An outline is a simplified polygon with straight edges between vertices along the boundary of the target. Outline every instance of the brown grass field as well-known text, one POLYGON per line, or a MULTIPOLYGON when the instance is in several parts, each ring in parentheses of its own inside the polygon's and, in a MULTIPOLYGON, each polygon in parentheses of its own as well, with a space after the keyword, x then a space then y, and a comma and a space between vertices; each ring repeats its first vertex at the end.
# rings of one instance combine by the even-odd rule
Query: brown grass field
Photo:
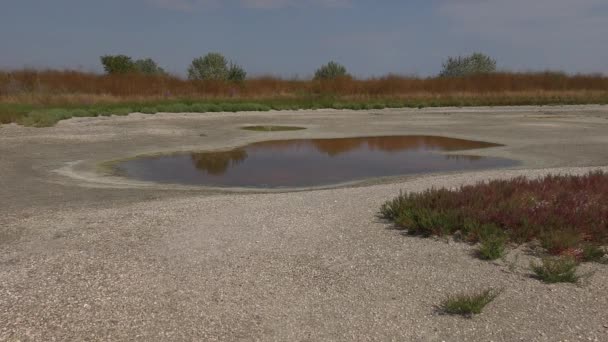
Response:
POLYGON ((75 115, 68 114, 43 122, 37 119, 22 120, 34 111, 39 119, 41 111, 53 109, 85 109, 91 116, 104 115, 114 107, 121 106, 123 111, 137 110, 144 105, 152 113, 156 104, 176 103, 255 104, 255 106, 242 105, 238 108, 230 107, 226 110, 246 110, 250 107, 254 110, 281 109, 335 108, 362 109, 393 107, 427 107, 450 106, 582 104, 608 104, 608 77, 601 75, 569 75, 557 72, 527 73, 498 73, 456 78, 421 78, 390 75, 378 78, 364 79, 346 78, 328 81, 310 80, 293 80, 270 77, 257 77, 238 83, 215 81, 192 81, 173 76, 148 76, 139 74, 117 75, 104 75, 76 71, 40 70, 24 70, 0 72, 0 123, 17 122, 36 125, 47 125, 75 115), (96 108, 101 105, 105 106, 103 110, 96 108))

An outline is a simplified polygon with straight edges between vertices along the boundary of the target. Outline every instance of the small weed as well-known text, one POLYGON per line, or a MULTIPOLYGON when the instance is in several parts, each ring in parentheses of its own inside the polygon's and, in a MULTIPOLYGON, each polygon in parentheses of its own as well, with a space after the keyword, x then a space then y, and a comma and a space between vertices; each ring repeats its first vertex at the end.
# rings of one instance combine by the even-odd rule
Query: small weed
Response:
POLYGON ((441 305, 440 308, 444 313, 455 315, 460 315, 468 317, 472 317, 475 314, 480 314, 486 305, 493 301, 500 293, 500 292, 491 289, 471 294, 461 294, 449 296, 441 305))
POLYGON ((577 283, 581 277, 576 274, 576 270, 578 265, 577 260, 572 257, 566 256, 568 257, 553 257, 543 258, 541 264, 531 263, 531 267, 537 278, 547 283, 577 283))
POLYGON ((582 260, 586 262, 595 262, 604 263, 608 262, 606 259, 606 251, 602 248, 598 246, 594 245, 584 245, 582 248, 582 260))
POLYGON ((480 245, 477 252, 480 258, 484 260, 496 260, 504 256, 506 248, 506 244, 507 240, 505 234, 495 234, 483 237, 482 237, 480 245))

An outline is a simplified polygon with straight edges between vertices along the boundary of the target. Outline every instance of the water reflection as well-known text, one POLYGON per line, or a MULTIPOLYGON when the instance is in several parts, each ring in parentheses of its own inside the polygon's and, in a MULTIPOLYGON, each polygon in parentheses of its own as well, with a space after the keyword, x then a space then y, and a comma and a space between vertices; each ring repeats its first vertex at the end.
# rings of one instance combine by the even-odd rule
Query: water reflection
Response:
POLYGON ((212 175, 222 175, 231 167, 235 166, 244 161, 247 157, 247 152, 242 149, 230 150, 232 151, 222 152, 200 153, 192 153, 191 156, 192 161, 197 169, 203 170, 212 175))
POLYGON ((429 150, 452 151, 482 148, 495 147, 501 145, 491 143, 450 138, 433 136, 389 136, 387 137, 371 137, 320 139, 298 140, 269 141, 251 144, 248 147, 252 149, 259 148, 267 149, 272 148, 285 149, 283 148, 292 149, 305 146, 313 146, 330 156, 335 156, 358 149, 366 148, 373 151, 378 150, 388 152, 398 152, 406 150, 429 150))
POLYGON ((131 177, 148 181, 219 186, 258 187, 277 188, 275 187, 296 187, 325 185, 374 177, 392 176, 417 173, 479 169, 515 165, 514 161, 505 159, 474 156, 436 153, 443 151, 460 151, 500 146, 491 143, 432 136, 389 136, 387 137, 371 137, 328 139, 313 139, 270 141, 256 143, 228 151, 181 154, 131 160, 119 164, 117 168, 131 177))

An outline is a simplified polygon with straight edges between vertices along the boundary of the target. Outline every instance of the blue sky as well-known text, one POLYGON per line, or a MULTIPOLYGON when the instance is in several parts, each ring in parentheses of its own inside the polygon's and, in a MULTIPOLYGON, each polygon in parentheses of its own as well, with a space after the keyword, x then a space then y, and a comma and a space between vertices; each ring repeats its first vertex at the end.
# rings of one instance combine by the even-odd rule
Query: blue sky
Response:
POLYGON ((262 0, 0 0, 0 68, 38 67, 73 68, 100 72, 99 55, 122 53, 138 58, 150 57, 171 72, 183 75, 190 61, 198 56, 217 51, 245 67, 253 75, 269 74, 287 77, 309 77, 320 64, 333 60, 343 63, 355 76, 365 77, 393 73, 425 76, 437 73, 445 57, 480 51, 495 57, 500 68, 520 71, 558 69, 570 72, 608 72, 608 0, 602 0, 262 0))

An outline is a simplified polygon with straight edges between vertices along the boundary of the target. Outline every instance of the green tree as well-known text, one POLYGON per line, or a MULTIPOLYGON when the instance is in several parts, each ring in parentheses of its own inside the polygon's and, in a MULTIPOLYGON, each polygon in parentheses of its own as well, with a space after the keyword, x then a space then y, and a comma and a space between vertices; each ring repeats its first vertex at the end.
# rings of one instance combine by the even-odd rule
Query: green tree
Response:
POLYGON ((247 75, 246 71, 240 66, 236 64, 231 62, 230 65, 227 78, 229 81, 240 82, 245 80, 247 75))
POLYGON ((226 80, 229 74, 228 63, 226 59, 222 54, 216 53, 210 53, 205 56, 194 59, 188 69, 188 78, 192 80, 226 80))
POLYGON ((443 63, 443 67, 440 73, 440 77, 459 77, 480 74, 484 74, 496 72, 496 61, 487 55, 480 53, 475 53, 469 56, 450 57, 443 63))
POLYGON ((141 59, 137 60, 134 62, 135 66, 135 69, 139 72, 143 74, 150 75, 162 75, 166 74, 165 70, 157 65, 155 61, 150 58, 145 58, 147 59, 141 59))
POLYGON ((342 65, 331 60, 329 63, 320 67, 315 73, 314 79, 319 80, 324 80, 340 78, 345 77, 349 77, 351 76, 347 73, 347 69, 342 65))
POLYGON ((106 73, 111 74, 123 74, 127 73, 136 72, 137 70, 136 66, 131 57, 124 55, 107 55, 100 57, 103 66, 106 73))

